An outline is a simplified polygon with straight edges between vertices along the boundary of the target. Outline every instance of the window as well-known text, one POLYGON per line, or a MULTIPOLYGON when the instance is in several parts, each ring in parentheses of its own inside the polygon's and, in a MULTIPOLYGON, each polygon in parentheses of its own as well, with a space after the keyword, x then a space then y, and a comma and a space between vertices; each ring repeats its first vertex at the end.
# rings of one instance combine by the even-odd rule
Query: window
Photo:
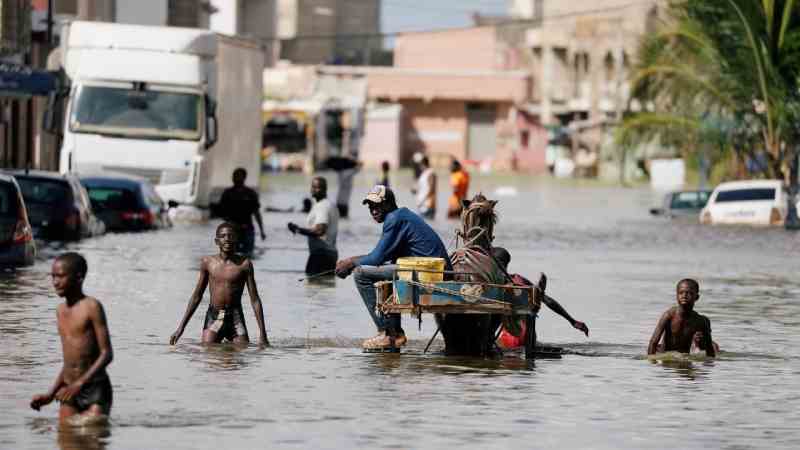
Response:
POLYGON ((70 200, 70 188, 68 184, 63 181, 34 178, 30 178, 18 177, 17 180, 26 203, 56 205, 61 205, 70 200))
POLYGON ((751 188, 749 189, 745 189, 721 191, 718 194, 715 202, 718 203, 742 201, 754 201, 775 200, 776 188, 751 188))
POLYGON ((16 190, 12 184, 8 183, 0 183, 0 215, 7 216, 12 216, 16 215, 17 203, 16 190))
POLYGON ((88 189, 89 195, 93 206, 99 209, 122 210, 133 210, 138 209, 138 203, 136 195, 133 191, 122 188, 93 187, 88 189))

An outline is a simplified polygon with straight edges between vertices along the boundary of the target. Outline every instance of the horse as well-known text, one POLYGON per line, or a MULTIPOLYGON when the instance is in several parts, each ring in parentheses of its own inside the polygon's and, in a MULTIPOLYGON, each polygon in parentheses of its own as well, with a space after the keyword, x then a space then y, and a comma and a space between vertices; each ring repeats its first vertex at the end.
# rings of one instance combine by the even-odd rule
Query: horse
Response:
MULTIPOLYGON (((462 200, 461 227, 455 234, 464 243, 450 255, 455 281, 465 281, 498 284, 505 284, 508 280, 507 275, 492 255, 493 230, 497 222, 497 215, 494 209, 498 201, 490 200, 479 193, 470 200, 462 200)), ((502 315, 462 314, 438 314, 436 318, 445 342, 445 353, 449 355, 478 356, 492 356, 496 353, 494 341, 495 334, 502 321, 502 315)))

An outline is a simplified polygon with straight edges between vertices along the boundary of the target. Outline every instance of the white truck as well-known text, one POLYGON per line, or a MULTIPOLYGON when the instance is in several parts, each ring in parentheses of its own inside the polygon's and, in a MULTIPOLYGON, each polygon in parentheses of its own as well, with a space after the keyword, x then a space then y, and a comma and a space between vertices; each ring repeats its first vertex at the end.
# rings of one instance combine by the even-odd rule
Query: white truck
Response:
POLYGON ((260 168, 263 50, 257 42, 198 29, 74 21, 65 25, 61 35, 61 65, 69 81, 63 124, 58 126, 63 134, 59 162, 61 172, 79 172, 114 171, 142 176, 150 180, 164 199, 202 208, 212 205, 231 182, 232 171, 240 166, 249 172, 248 185, 258 186, 260 168))

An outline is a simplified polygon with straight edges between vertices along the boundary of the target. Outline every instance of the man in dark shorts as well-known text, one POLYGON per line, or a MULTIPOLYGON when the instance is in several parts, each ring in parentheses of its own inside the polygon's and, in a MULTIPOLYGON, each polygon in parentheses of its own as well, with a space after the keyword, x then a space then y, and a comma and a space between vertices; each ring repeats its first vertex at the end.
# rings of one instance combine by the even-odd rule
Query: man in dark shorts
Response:
POLYGON ((202 343, 218 343, 225 340, 237 343, 248 343, 249 339, 241 303, 241 299, 246 284, 260 334, 260 345, 269 346, 265 327, 262 304, 256 286, 252 262, 246 257, 236 253, 237 235, 237 227, 227 222, 217 228, 215 242, 219 246, 220 254, 207 256, 201 259, 200 275, 184 315, 176 331, 170 338, 170 345, 175 345, 183 333, 188 322, 198 307, 203 297, 206 288, 210 285, 211 297, 204 324, 202 343))
POLYGON ((694 306, 699 297, 699 283, 692 279, 683 279, 677 285, 676 294, 677 306, 673 306, 663 313, 653 333, 648 346, 648 354, 652 355, 661 352, 675 351, 683 353, 690 353, 694 342, 699 341, 695 345, 705 351, 706 355, 712 357, 716 356, 717 345, 712 341, 710 319, 694 311, 694 306), (659 344, 663 335, 663 344, 659 344))
POLYGON ((315 275, 328 272, 332 276, 338 257, 338 252, 336 246, 339 216, 338 211, 335 207, 327 198, 327 182, 325 178, 317 176, 311 181, 311 195, 314 200, 314 204, 307 217, 307 228, 301 227, 290 221, 287 225, 289 230, 294 234, 298 233, 308 238, 309 256, 305 269, 306 275, 315 275))
POLYGON ((367 194, 362 203, 367 205, 374 221, 383 225, 381 238, 373 250, 367 255, 355 256, 338 261, 336 265, 336 275, 343 279, 353 273, 357 289, 378 331, 377 335, 361 344, 365 351, 394 350, 406 344, 406 337, 401 325, 400 314, 390 314, 385 316, 375 311, 376 301, 375 283, 379 281, 391 280, 397 267, 395 263, 398 258, 411 256, 444 258, 445 269, 451 272, 452 268, 446 248, 436 232, 418 215, 406 208, 398 208, 392 189, 377 185, 367 194))
POLYGON ((237 231, 239 235, 239 242, 237 250, 241 253, 248 255, 252 252, 255 244, 255 231, 252 221, 254 216, 258 225, 262 242, 266 237, 263 226, 258 193, 244 184, 247 177, 247 171, 243 168, 238 168, 233 171, 232 179, 234 185, 223 192, 219 204, 220 214, 224 220, 237 226, 237 231))
POLYGON ((113 359, 113 351, 110 340, 105 313, 102 305, 97 299, 85 295, 81 288, 87 272, 87 264, 84 258, 77 253, 69 252, 57 257, 52 267, 52 282, 57 295, 64 298, 65 302, 58 305, 56 313, 58 330, 61 338, 63 357, 63 366, 50 390, 45 394, 33 396, 30 407, 37 410, 56 399, 61 403, 59 418, 62 423, 73 425, 85 425, 104 421, 110 413, 113 400, 113 391, 106 369, 113 359))

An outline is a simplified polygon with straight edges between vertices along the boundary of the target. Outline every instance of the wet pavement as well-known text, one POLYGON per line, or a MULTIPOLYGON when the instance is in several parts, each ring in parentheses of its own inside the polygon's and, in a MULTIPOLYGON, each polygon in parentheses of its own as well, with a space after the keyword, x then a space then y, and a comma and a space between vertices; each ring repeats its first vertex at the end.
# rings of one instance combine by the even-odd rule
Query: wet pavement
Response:
MULTIPOLYGON (((646 209, 659 203, 660 195, 643 188, 630 189, 543 179, 474 176, 472 189, 499 200, 495 243, 512 251, 510 270, 533 278, 540 270, 549 274, 548 292, 592 330, 588 339, 548 310, 542 312, 537 326, 541 341, 564 347, 567 353, 561 360, 540 360, 529 368, 517 353, 498 360, 444 358, 439 339, 430 354, 421 353, 436 324, 426 317, 418 331, 416 320, 403 318, 411 342, 402 355, 361 354, 359 344, 374 331, 351 279, 300 282, 307 253, 304 238, 290 234, 284 224, 305 221, 304 214, 265 213, 268 240, 257 243, 256 278, 264 305, 272 349, 199 346, 205 299, 177 347, 167 345, 192 292, 201 255, 216 252, 211 238, 217 222, 177 225, 174 229, 142 234, 111 234, 65 247, 85 253, 90 267, 85 290, 105 303, 116 357, 109 370, 116 394, 109 430, 57 433, 54 404, 38 413, 27 408, 31 395, 48 389, 62 362, 54 315, 57 303, 48 278, 52 258, 66 248, 43 247, 35 267, 0 274, 0 383, 0 449, 103 448, 114 449, 269 448, 590 448, 594 449, 695 448, 800 448, 800 278, 800 235, 779 229, 715 228, 649 217, 646 209), (647 341, 661 313, 674 303, 675 282, 687 276, 700 280, 702 296, 696 308, 711 319, 714 337, 724 351, 717 360, 674 358, 652 363, 644 357, 647 341)), ((340 222, 339 255, 365 254, 377 241, 380 230, 360 205, 359 193, 367 191, 377 174, 367 173, 356 178, 351 220, 340 222)), ((267 175, 262 194, 262 205, 299 207, 309 181, 299 174, 267 175)), ((440 212, 434 227, 451 249, 456 222, 445 221, 446 192, 440 192, 440 212)), ((255 340, 255 320, 245 297, 246 320, 255 340)), ((399 202, 411 204, 409 189, 398 188, 399 202)), ((394 184, 408 186, 410 175, 403 173, 394 184)), ((442 172, 438 188, 446 189, 442 172)))

